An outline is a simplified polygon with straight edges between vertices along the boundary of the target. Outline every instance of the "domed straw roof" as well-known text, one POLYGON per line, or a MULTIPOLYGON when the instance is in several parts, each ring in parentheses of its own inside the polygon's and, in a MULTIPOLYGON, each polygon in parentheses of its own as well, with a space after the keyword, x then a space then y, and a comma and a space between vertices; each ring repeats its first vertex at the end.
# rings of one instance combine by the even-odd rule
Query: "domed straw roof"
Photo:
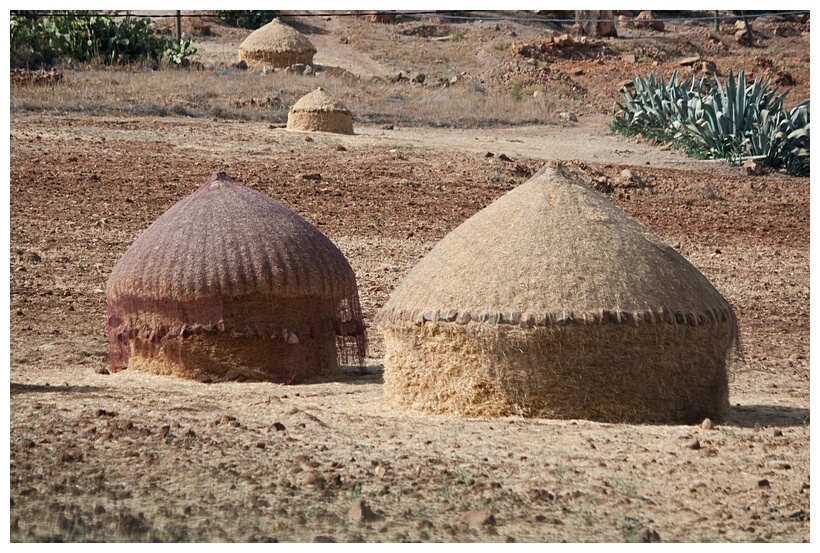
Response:
POLYGON ((287 129, 299 131, 317 131, 348 134, 353 134, 352 114, 343 104, 328 94, 325 90, 320 87, 302 97, 291 109, 288 114, 287 129))
POLYGON ((296 102, 291 108, 290 112, 337 112, 350 115, 352 113, 338 100, 334 98, 321 87, 305 95, 296 102))
POLYGON ((269 23, 252 32, 240 45, 240 52, 252 53, 257 52, 265 52, 282 53, 286 52, 303 53, 316 53, 316 48, 303 34, 276 18, 269 23))
MULTIPOLYGON (((175 204, 162 215, 133 243, 113 269, 106 290, 109 314, 109 337, 128 329, 133 306, 149 307, 155 313, 178 319, 182 316, 187 324, 213 325, 219 318, 222 299, 254 295, 280 298, 319 297, 334 309, 341 320, 355 323, 360 360, 363 355, 364 337, 355 274, 344 256, 326 236, 296 213, 266 195, 236 183, 222 171, 213 174, 192 194, 175 204)), ((112 342, 112 359, 116 344, 112 342)))
POLYGON ((698 270, 648 229, 577 180, 558 164, 544 169, 446 235, 409 273, 374 319, 385 335, 384 398, 389 408, 466 416, 539 416, 637 422, 689 422, 721 416, 728 404, 727 358, 732 347, 739 348, 737 321, 730 305, 698 270))
POLYGON ((530 179, 463 223, 438 243, 408 274, 376 317, 376 323, 398 319, 417 322, 428 320, 465 323, 472 321, 516 324, 522 327, 619 322, 635 325, 645 322, 703 323, 705 319, 734 319, 730 305, 695 267, 648 229, 589 188, 566 175, 559 167, 545 167, 530 179))

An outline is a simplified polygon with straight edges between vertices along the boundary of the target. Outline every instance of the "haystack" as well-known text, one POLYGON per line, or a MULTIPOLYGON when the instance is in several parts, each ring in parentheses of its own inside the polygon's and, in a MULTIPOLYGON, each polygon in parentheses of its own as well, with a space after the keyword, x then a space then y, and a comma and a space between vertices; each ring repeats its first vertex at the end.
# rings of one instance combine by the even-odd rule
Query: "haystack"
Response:
POLYGON ((319 87, 314 91, 307 94, 297 101, 289 111, 287 127, 289 130, 310 131, 317 131, 349 134, 353 134, 352 114, 342 103, 331 96, 323 88, 319 87))
POLYGON ((131 246, 112 270, 106 289, 111 370, 128 368, 195 378, 267 380, 293 382, 336 369, 337 358, 346 364, 353 353, 362 365, 366 341, 355 276, 345 257, 325 235, 287 207, 263 194, 234 182, 223 171, 211 175, 196 191, 164 212, 131 246))
POLYGON ((239 50, 240 60, 244 60, 248 65, 264 65, 282 68, 297 64, 313 65, 313 58, 317 51, 313 44, 303 35, 293 28, 283 23, 278 18, 252 32, 240 45, 239 50))
POLYGON ((545 168, 448 234, 410 272, 375 318, 385 335, 384 388, 385 402, 391 409, 453 414, 470 417, 517 415, 521 416, 643 422, 692 422, 721 416, 728 404, 727 358, 738 341, 738 325, 731 306, 699 271, 653 233, 557 165, 545 168))

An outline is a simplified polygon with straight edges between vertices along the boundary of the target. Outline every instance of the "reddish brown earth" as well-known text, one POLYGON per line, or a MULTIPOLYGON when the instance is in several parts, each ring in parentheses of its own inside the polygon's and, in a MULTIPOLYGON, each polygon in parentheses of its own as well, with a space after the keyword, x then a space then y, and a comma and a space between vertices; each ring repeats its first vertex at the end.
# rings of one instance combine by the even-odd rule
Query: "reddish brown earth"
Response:
POLYGON ((731 541, 808 542, 810 513, 809 272, 809 179, 781 175, 748 176, 722 162, 681 163, 681 155, 607 135, 604 120, 590 119, 575 126, 463 131, 358 127, 356 136, 294 134, 265 124, 178 118, 125 118, 12 114, 10 145, 10 518, 12 541, 731 541), (298 386, 240 382, 209 384, 131 372, 101 374, 107 365, 104 287, 110 271, 125 249, 152 221, 218 169, 286 204, 324 231, 344 252, 357 274, 364 314, 368 323, 402 277, 445 233, 525 179, 548 159, 576 160, 591 185, 670 243, 706 275, 734 306, 740 322, 745 357, 732 365, 729 417, 712 427, 668 425, 636 425, 512 418, 466 420, 387 412, 381 402, 383 344, 378 329, 370 328, 371 345, 365 372, 345 366, 336 377, 298 386))

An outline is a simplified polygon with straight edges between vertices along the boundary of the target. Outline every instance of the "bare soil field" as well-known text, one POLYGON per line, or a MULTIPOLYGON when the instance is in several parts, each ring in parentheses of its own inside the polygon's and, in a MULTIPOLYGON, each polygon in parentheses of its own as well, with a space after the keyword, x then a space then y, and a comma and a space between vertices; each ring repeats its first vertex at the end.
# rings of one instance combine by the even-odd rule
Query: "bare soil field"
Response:
MULTIPOLYGON (((621 38, 603 39, 608 55, 529 64, 506 49, 490 46, 472 60, 471 74, 503 102, 514 102, 497 67, 524 75, 534 67, 572 76, 581 88, 558 107, 579 113, 577 123, 550 116, 548 124, 460 128, 399 124, 391 128, 354 110, 355 134, 292 133, 265 116, 249 120, 38 109, 24 87, 11 89, 12 108, 10 143, 10 523, 11 541, 424 542, 804 542, 810 540, 809 179, 776 174, 748 175, 724 162, 697 162, 645 142, 612 136, 606 127, 620 79, 676 67, 676 56, 714 40, 704 55, 728 72, 763 56, 795 80, 793 103, 809 96, 808 23, 757 20, 760 43, 746 48, 700 24, 669 24, 662 34, 623 29, 621 38), (612 424, 582 420, 464 419, 389 412, 382 405, 383 340, 372 325, 366 368, 342 366, 338 374, 301 385, 241 382, 211 384, 125 370, 109 375, 104 289, 113 265, 148 225, 217 170, 278 200, 313 223, 342 249, 356 273, 364 316, 368 324, 408 270, 454 227, 520 183, 552 158, 573 162, 593 187, 668 242, 700 270, 733 305, 739 319, 744 356, 731 365, 729 416, 713 426, 612 424)), ((544 29, 524 23, 447 23, 444 31, 417 28, 446 24, 436 20, 383 25, 350 18, 295 18, 331 65, 374 77, 413 69, 432 49, 443 60, 448 46, 461 49, 465 40, 433 40, 456 32, 486 43, 535 40, 544 29), (367 45, 390 36, 394 47, 371 57, 367 45)), ((213 25, 218 36, 202 39, 201 61, 221 66, 246 34, 213 25)), ((424 96, 423 84, 395 83, 424 96)), ((449 78, 454 69, 445 61, 439 76, 449 78)))

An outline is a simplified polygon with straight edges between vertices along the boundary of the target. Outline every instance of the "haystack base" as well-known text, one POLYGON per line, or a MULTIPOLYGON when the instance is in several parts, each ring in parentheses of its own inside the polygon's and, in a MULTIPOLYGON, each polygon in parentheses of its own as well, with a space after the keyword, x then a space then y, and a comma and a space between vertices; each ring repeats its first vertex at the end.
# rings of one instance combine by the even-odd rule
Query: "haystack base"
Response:
POLYGON ((239 54, 240 60, 244 61, 250 66, 257 66, 261 65, 279 68, 286 68, 296 64, 301 64, 313 66, 314 52, 281 52, 259 51, 248 51, 240 50, 239 54))
POLYGON ((290 344, 285 341, 266 338, 243 337, 237 338, 224 332, 210 335, 195 335, 187 337, 165 337, 158 342, 144 341, 137 338, 130 341, 131 350, 128 365, 129 369, 145 371, 156 374, 217 381, 241 380, 250 381, 271 381, 283 383, 299 383, 316 376, 330 374, 337 369, 336 337, 332 333, 316 338, 304 338, 296 344, 290 344))
POLYGON ((287 129, 294 130, 316 132, 316 131, 347 134, 353 134, 352 114, 347 113, 328 111, 299 111, 295 112, 291 111, 288 115, 287 129))
POLYGON ((477 417, 517 416, 568 419, 580 418, 613 422, 696 423, 708 417, 719 421, 728 406, 727 344, 732 344, 732 325, 719 320, 698 326, 662 322, 635 327, 623 324, 529 328, 483 323, 456 323, 395 321, 383 324, 385 347, 384 393, 386 406, 395 410, 477 417))

